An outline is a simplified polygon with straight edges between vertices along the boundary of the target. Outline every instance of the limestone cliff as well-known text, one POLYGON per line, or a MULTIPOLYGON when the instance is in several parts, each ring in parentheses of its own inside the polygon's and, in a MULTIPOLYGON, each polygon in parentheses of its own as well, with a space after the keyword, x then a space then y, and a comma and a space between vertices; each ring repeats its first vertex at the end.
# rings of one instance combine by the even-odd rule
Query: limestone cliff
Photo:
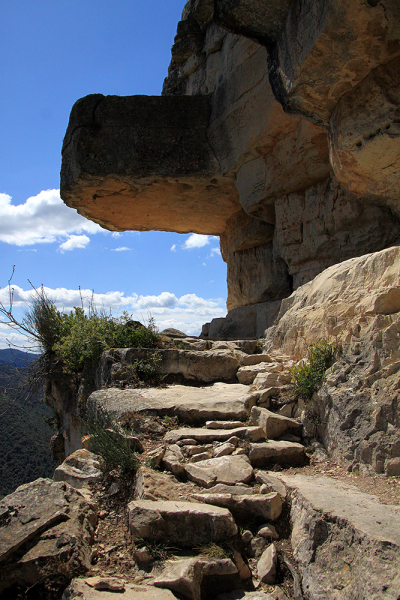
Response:
MULTIPOLYGON (((172 49, 172 59, 161 97, 104 97, 96 94, 78 101, 73 109, 64 142, 60 193, 67 204, 111 230, 162 230, 220 235, 222 254, 228 266, 228 311, 261 303, 263 308, 247 310, 250 328, 262 334, 275 311, 275 303, 332 264, 390 246, 400 240, 399 176, 400 162, 399 110, 400 10, 397 0, 367 1, 363 0, 318 2, 314 0, 189 0, 185 5, 172 49), (254 314, 265 315, 256 325, 254 314)), ((229 323, 232 336, 238 335, 229 323)))

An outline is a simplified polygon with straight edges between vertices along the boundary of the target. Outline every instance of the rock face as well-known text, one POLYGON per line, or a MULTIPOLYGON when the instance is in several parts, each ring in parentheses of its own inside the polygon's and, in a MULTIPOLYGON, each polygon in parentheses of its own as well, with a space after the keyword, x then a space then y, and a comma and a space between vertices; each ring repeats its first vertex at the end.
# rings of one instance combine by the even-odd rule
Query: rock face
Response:
POLYGON ((380 252, 349 260, 328 269, 284 300, 276 326, 268 331, 266 346, 267 351, 279 350, 298 357, 303 356, 307 346, 321 339, 335 339, 343 345, 343 355, 328 372, 324 385, 307 409, 315 415, 313 435, 320 437, 331 456, 353 469, 359 468, 371 472, 399 474, 400 442, 398 401, 400 320, 400 248, 394 247, 380 252))
POLYGON ((356 488, 325 477, 313 478, 300 475, 293 476, 279 475, 290 491, 291 499, 291 515, 294 525, 291 538, 294 554, 302 572, 304 594, 311 600, 322 598, 344 600, 350 597, 360 599, 366 595, 377 600, 388 598, 397 598, 400 584, 400 521, 400 513, 398 507, 381 506, 373 496, 359 492, 356 488), (386 584, 382 585, 382 576, 383 572, 386 584))
POLYGON ((397 0, 330 0, 324 3, 313 0, 191 0, 185 5, 172 49, 172 59, 161 97, 134 96, 122 98, 97 94, 79 100, 73 108, 63 147, 61 194, 66 203, 111 230, 161 230, 220 235, 222 255, 228 266, 228 319, 209 326, 208 337, 257 337, 273 324, 277 303, 328 267, 349 258, 384 249, 400 239, 399 177, 400 165, 399 107, 400 8, 397 0))
POLYGON ((50 561, 71 562, 76 566, 87 566, 89 562, 90 546, 93 542, 94 531, 97 520, 97 514, 95 506, 65 482, 54 482, 48 479, 39 479, 31 483, 21 486, 12 494, 0 500, 0 573, 0 593, 13 585, 32 586, 40 581, 42 577, 41 569, 50 561))

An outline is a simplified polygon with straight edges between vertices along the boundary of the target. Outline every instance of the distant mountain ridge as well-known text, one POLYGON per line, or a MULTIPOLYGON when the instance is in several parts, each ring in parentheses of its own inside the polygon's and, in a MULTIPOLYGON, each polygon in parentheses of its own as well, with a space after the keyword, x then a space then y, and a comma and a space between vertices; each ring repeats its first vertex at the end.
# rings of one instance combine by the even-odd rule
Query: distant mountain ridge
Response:
POLYGON ((5 349, 0 349, 0 364, 8 364, 20 368, 26 366, 30 362, 36 359, 39 356, 36 354, 26 352, 13 348, 9 348, 5 349))

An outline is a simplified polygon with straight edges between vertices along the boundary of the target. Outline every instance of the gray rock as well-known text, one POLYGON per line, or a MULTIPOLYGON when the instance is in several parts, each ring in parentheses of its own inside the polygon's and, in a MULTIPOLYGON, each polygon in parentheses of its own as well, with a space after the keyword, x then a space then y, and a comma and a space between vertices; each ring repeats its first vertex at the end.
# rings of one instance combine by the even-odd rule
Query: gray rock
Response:
POLYGON ((122 598, 125 600, 155 600, 175 600, 175 596, 171 591, 164 589, 158 589, 151 586, 144 586, 127 583, 125 583, 125 589, 124 593, 108 591, 106 592, 94 589, 87 584, 84 579, 73 579, 70 584, 63 593, 62 600, 94 600, 101 600, 105 598, 113 600, 117 600, 122 598))
POLYGON ((260 521, 265 520, 276 520, 280 516, 282 509, 282 501, 280 495, 276 492, 266 495, 244 495, 220 493, 214 494, 194 494, 193 497, 197 500, 210 504, 223 507, 229 509, 233 516, 237 519, 246 520, 250 514, 253 519, 260 521))
POLYGON ((157 587, 166 588, 181 595, 189 600, 199 600, 203 597, 202 592, 203 579, 212 577, 214 585, 218 587, 218 579, 222 576, 232 576, 238 573, 238 569, 230 559, 214 560, 201 557, 197 557, 167 562, 161 574, 155 579, 154 584, 157 587))
POLYGON ((266 439, 273 440, 280 438, 283 435, 290 433, 300 435, 302 428, 302 424, 293 419, 272 412, 264 408, 254 406, 251 410, 250 417, 250 425, 262 427, 266 435, 266 439))
POLYGON ((211 457, 210 453, 206 452, 201 452, 201 453, 193 455, 191 458, 190 462, 193 463, 201 462, 207 460, 211 458, 211 457))
POLYGON ((379 600, 389 598, 397 598, 400 585, 400 507, 380 504, 376 498, 360 491, 355 487, 327 477, 310 477, 299 475, 294 476, 279 474, 279 477, 290 490, 291 504, 291 518, 293 525, 291 540, 295 558, 302 574, 302 585, 304 592, 310 600, 324 597, 328 600, 346 600, 350 597, 363 598, 367 589, 369 597, 379 600))
POLYGON ((182 547, 190 547, 203 545, 224 540, 233 536, 237 533, 237 527, 229 511, 223 508, 190 502, 178 502, 141 500, 131 502, 128 506, 130 532, 134 540, 140 538, 147 540, 163 541, 167 539, 169 543, 182 547))
POLYGON ((243 426, 243 423, 239 421, 207 421, 206 424, 206 428, 209 429, 232 429, 239 428, 243 426))
POLYGON ((221 483, 228 485, 235 485, 238 483, 247 483, 253 478, 253 469, 242 456, 223 456, 223 457, 204 460, 196 464, 185 464, 185 470, 188 478, 204 488, 209 488, 216 484, 221 483))
POLYGON ((189 429, 190 428, 177 429, 169 431, 164 438, 165 442, 171 444, 177 443, 181 439, 186 439, 189 435, 199 443, 208 443, 216 441, 223 442, 231 438, 232 436, 256 442, 257 441, 265 439, 265 435, 261 427, 243 426, 240 428, 229 430, 189 429))
POLYGON ((179 446, 175 444, 171 444, 173 445, 168 446, 163 456, 161 464, 166 469, 171 472, 178 477, 182 476, 185 472, 184 464, 185 460, 184 456, 179 446))
POLYGON ((222 484, 218 484, 202 492, 204 494, 223 494, 246 495, 250 495, 254 494, 253 488, 248 486, 244 484, 230 485, 222 484))
POLYGON ((279 539, 279 535, 278 535, 274 526, 270 524, 265 524, 260 527, 259 526, 258 532, 257 532, 259 536, 269 539, 275 539, 275 540, 279 539))
POLYGON ((79 489, 86 487, 91 483, 102 481, 103 474, 100 468, 100 457, 84 449, 80 449, 68 456, 60 466, 55 469, 54 476, 54 481, 64 481, 68 483, 74 488, 79 489))
POLYGON ((301 465, 305 459, 305 453, 304 448, 301 444, 283 441, 269 440, 266 442, 254 444, 250 444, 250 448, 249 457, 252 465, 260 467, 269 466, 276 464, 291 466, 301 465))
POLYGON ((273 585, 276 579, 277 557, 277 552, 274 544, 272 543, 263 553, 260 559, 257 564, 257 569, 258 575, 261 581, 266 584, 273 585))
POLYGON ((33 482, 20 486, 14 493, 0 500, 0 510, 3 515, 0 525, 0 594, 12 585, 32 586, 41 579, 40 566, 42 562, 54 558, 62 563, 72 559, 79 565, 89 565, 90 547, 93 542, 95 528, 97 521, 97 510, 95 505, 84 497, 80 492, 64 482, 57 482, 47 479, 39 479, 33 482))
POLYGON ((265 538, 260 536, 255 536, 250 542, 250 543, 247 550, 248 555, 252 558, 257 558, 262 555, 263 552, 267 544, 267 542, 265 538))
POLYGON ((286 487, 278 477, 275 476, 277 474, 266 471, 258 470, 255 474, 255 478, 256 482, 261 484, 267 486, 270 492, 274 491, 278 492, 281 496, 282 500, 285 500, 286 496, 286 487))
POLYGON ((232 454, 235 449, 235 445, 227 442, 216 447, 213 453, 214 457, 217 458, 223 456, 232 454))
MULTIPOLYGON (((200 424, 212 419, 246 419, 255 401, 250 399, 248 387, 240 384, 226 384, 220 382, 205 388, 176 385, 165 388, 150 388, 137 390, 109 388, 95 392, 88 398, 87 407, 90 415, 94 416, 105 410, 113 417, 118 418, 128 411, 140 412, 145 411, 151 411, 160 416, 177 416, 182 423, 186 423, 191 425, 200 424)), ((228 436, 234 434, 227 432, 228 436)), ((185 437, 193 437, 189 435, 185 437)))
POLYGON ((249 530, 245 530, 242 534, 241 538, 244 544, 247 544, 253 539, 253 535, 251 531, 249 530))

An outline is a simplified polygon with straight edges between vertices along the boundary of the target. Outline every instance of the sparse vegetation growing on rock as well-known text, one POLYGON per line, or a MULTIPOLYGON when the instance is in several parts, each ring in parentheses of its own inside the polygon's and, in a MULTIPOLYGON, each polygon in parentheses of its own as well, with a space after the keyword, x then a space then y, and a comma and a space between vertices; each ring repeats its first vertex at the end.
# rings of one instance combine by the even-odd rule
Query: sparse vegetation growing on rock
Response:
POLYGON ((297 396, 305 400, 310 400, 315 392, 321 387, 325 372, 336 360, 341 350, 340 345, 335 342, 330 343, 326 340, 320 340, 308 348, 306 360, 291 369, 292 379, 297 396))

